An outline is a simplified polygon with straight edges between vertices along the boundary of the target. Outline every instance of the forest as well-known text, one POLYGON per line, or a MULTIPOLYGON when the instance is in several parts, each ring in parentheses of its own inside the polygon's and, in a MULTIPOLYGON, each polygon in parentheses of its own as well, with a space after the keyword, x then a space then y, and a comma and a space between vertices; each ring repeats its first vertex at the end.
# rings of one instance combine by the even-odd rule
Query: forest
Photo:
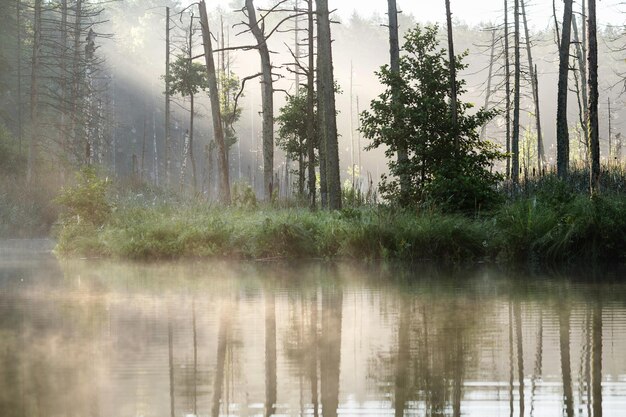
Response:
POLYGON ((0 417, 278 417, 418 416, 423 417, 601 417, 626 415, 626 159, 622 135, 626 128, 626 2, 613 0, 0 0, 0 417))
POLYGON ((258 259, 304 258, 510 260, 572 261, 578 259, 623 260, 626 249, 626 198, 621 134, 626 67, 624 28, 618 4, 596 4, 595 0, 553 2, 549 7, 524 0, 502 0, 492 21, 465 22, 450 0, 441 1, 439 19, 427 23, 391 0, 378 2, 379 11, 367 17, 330 0, 229 1, 217 4, 170 0, 3 0, 0 20, 0 235, 4 237, 53 237, 58 254, 139 259, 213 258, 258 259))

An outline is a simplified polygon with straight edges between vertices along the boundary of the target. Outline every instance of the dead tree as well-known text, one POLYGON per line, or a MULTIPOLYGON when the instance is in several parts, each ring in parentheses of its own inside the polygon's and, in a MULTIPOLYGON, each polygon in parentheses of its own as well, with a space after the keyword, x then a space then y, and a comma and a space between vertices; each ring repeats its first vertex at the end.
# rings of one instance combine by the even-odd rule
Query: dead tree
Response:
POLYGON ((256 49, 258 50, 261 61, 262 85, 262 105, 263 121, 262 126, 263 148, 264 174, 264 191, 266 200, 271 200, 273 191, 274 140, 274 130, 273 126, 274 122, 274 89, 273 82, 272 65, 269 48, 267 43, 268 37, 265 32, 265 19, 266 15, 262 16, 261 21, 257 20, 256 11, 252 0, 246 0, 245 7, 248 19, 247 24, 257 43, 256 49))
POLYGON ((577 80, 580 80, 578 91, 579 113, 579 119, 584 137, 584 143, 587 148, 589 147, 588 122, 588 111, 587 106, 588 100, 587 81, 588 77, 586 59, 587 52, 586 39, 587 36, 585 32, 587 26, 585 20, 586 9, 584 0, 583 0, 582 7, 582 13, 583 17, 582 22, 582 30, 581 35, 582 41, 579 37, 577 22, 577 18, 572 18, 572 26, 574 42, 576 47, 576 56, 578 64, 578 73, 577 80))
POLYGON ((510 113, 511 108, 510 91, 510 67, 509 44, 509 22, 508 17, 509 13, 508 6, 508 0, 504 0, 504 46, 505 68, 505 112, 506 134, 506 151, 507 155, 506 164, 506 175, 509 179, 511 175, 511 159, 510 155, 511 147, 511 132, 510 130, 511 126, 510 113))
POLYGON ((564 10, 563 24, 560 42, 559 53, 559 74, 557 104, 557 173, 559 177, 563 179, 567 177, 569 166, 569 129, 567 117, 568 75, 569 75, 569 56, 572 20, 572 10, 573 0, 564 0, 565 5, 564 10))
POLYGON ((219 95, 212 43, 205 1, 200 0, 198 7, 200 11, 205 62, 208 78, 208 82, 215 140, 218 148, 217 157, 218 167, 220 174, 219 179, 220 201, 224 204, 228 205, 231 201, 229 175, 226 152, 227 152, 222 121, 219 95))
POLYGON ((317 139, 315 128, 315 73, 314 69, 315 65, 315 47, 314 43, 315 27, 313 5, 313 0, 307 0, 308 36, 307 44, 308 48, 307 95, 307 150, 309 163, 308 170, 309 203, 311 209, 315 209, 316 205, 316 183, 315 160, 315 150, 317 139))
POLYGON ((326 169, 326 173, 328 197, 328 208, 332 210, 340 210, 342 205, 337 128, 335 98, 335 90, 332 54, 332 43, 330 23, 330 13, 328 7, 328 0, 317 0, 318 57, 318 66, 317 70, 320 87, 318 91, 319 113, 323 113, 323 124, 319 126, 322 132, 321 138, 325 142, 326 158, 326 167, 321 165, 320 169, 326 169))
POLYGON ((514 70, 513 125, 513 132, 511 142, 512 169, 511 176, 513 183, 516 184, 519 182, 520 169, 519 164, 519 147, 520 125, 520 102, 521 94, 520 90, 521 72, 520 39, 519 0, 514 0, 514 70))
MULTIPOLYGON (((496 30, 492 30, 491 47, 490 59, 489 66, 486 93, 484 108, 487 111, 490 103, 492 88, 492 81, 494 64, 495 54, 496 34, 496 30)), ((480 136, 481 140, 484 140, 486 136, 487 126, 486 122, 482 127, 480 136)))
MULTIPOLYGON (((453 31, 452 22, 452 15, 451 11, 450 0, 446 0, 447 33, 448 39, 448 48, 450 72, 450 97, 451 117, 455 131, 458 120, 458 112, 457 105, 458 107, 456 69, 456 59, 454 51, 453 31)), ((457 132, 453 132, 454 136, 455 152, 457 153, 456 157, 458 158, 459 144, 459 140, 457 132)))
POLYGON ((528 60, 529 74, 531 81, 532 94, 535 110, 535 122, 537 133, 537 162, 538 174, 541 175, 546 162, 543 141, 541 122, 538 82, 538 76, 536 67, 533 62, 532 51, 525 5, 525 1, 521 0, 521 6, 525 36, 527 55, 528 60))
POLYGON ((33 36, 31 72, 30 110, 31 132, 29 142, 27 165, 27 183, 31 182, 34 174, 33 172, 36 159, 37 144, 36 142, 39 138, 39 78, 40 64, 41 42, 42 38, 41 29, 42 0, 36 0, 35 3, 34 15, 33 36))
POLYGON ((171 116, 170 84, 170 8, 166 7, 166 57, 165 66, 166 64, 165 81, 166 84, 165 89, 165 170, 166 180, 165 178, 166 187, 169 187, 171 183, 171 116))
POLYGON ((596 10, 596 0, 589 0, 588 9, 588 65, 589 73, 588 77, 589 100, 588 104, 589 124, 589 138, 591 154, 591 169, 590 186, 592 195, 597 195, 600 191, 600 155, 599 132, 598 109, 599 96, 598 81, 598 56, 596 10))
MULTIPOLYGON (((396 0, 388 0, 389 35, 390 51, 390 69, 392 73, 399 77, 400 75, 400 50, 399 39, 398 14, 396 0)), ((400 168, 400 176, 401 198, 403 204, 408 204, 408 195, 410 187, 410 178, 403 167, 408 164, 408 153, 406 144, 401 141, 397 145, 397 154, 398 164, 400 168)), ((396 86, 392 87, 393 102, 396 102, 399 95, 396 86)), ((449 7, 449 0, 447 4, 449 7)))

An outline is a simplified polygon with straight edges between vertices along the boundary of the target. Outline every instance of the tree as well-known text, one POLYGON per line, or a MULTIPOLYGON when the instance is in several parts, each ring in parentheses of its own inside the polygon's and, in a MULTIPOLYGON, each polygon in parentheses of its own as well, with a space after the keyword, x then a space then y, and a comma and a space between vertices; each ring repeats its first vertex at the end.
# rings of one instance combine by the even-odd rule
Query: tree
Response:
POLYGON ((572 22, 572 10, 573 0, 564 0, 564 12, 562 32, 560 37, 559 58, 559 75, 557 105, 557 173, 559 177, 563 179, 567 177, 569 166, 569 128, 567 118, 567 104, 570 49, 570 41, 572 22))
POLYGON ((511 142, 511 147, 512 167, 511 177, 514 184, 518 184, 520 171, 519 160, 520 114, 520 105, 521 93, 520 89, 521 75, 520 37, 519 0, 514 0, 514 73, 513 131, 511 142))
POLYGON ((274 142, 274 102, 273 97, 274 91, 272 69, 272 65, 269 48, 267 43, 268 37, 265 33, 265 15, 260 22, 257 18, 253 0, 245 0, 245 9, 247 13, 249 27, 256 40, 257 44, 256 48, 259 53, 261 61, 262 85, 262 101, 263 123, 262 133, 263 139, 264 181, 264 187, 265 197, 268 201, 272 198, 273 186, 274 142))
POLYGON ((510 178, 511 172, 511 159, 510 155, 511 147, 511 133, 510 129, 511 127, 510 112, 511 108, 510 89, 510 67, 509 44, 509 25, 508 14, 509 16, 508 0, 504 0, 504 37, 505 77, 505 112, 506 134, 506 151, 507 155, 506 160, 506 174, 507 178, 510 178))
MULTIPOLYGON (((390 70, 398 75, 400 71, 399 65, 400 57, 398 18, 397 4, 395 0, 388 0, 389 35, 390 51, 390 70)), ((406 144, 401 141, 398 145, 397 159, 398 157, 398 166, 401 167, 408 162, 408 156, 406 144)), ((401 172, 400 175, 400 184, 402 197, 405 200, 409 199, 407 193, 410 187, 408 175, 401 172)), ((450 4, 447 0, 446 5, 450 4)), ((354 165, 351 169, 354 170, 354 165)))
POLYGON ((537 132, 537 162, 538 174, 541 175, 545 161, 545 156, 541 123, 539 97, 538 80, 537 69, 533 62, 532 51, 525 5, 525 1, 521 0, 521 6, 525 35, 525 39, 529 71, 529 75, 531 79, 531 83, 532 93, 535 110, 535 124, 537 132))
POLYGON ((220 200, 225 204, 230 204, 231 200, 229 174, 227 159, 227 152, 223 127, 216 71, 213 55, 213 49, 205 1, 201 0, 198 5, 200 10, 205 63, 207 74, 209 92, 211 103, 212 117, 215 139, 217 143, 218 153, 218 166, 220 174, 220 200))
MULTIPOLYGON (((289 96, 285 105, 280 109, 280 113, 276 120, 278 127, 278 135, 277 144, 287 155, 289 159, 298 162, 298 188, 299 196, 304 196, 304 189, 306 170, 310 165, 315 166, 315 158, 310 159, 308 153, 308 146, 307 142, 308 134, 308 114, 307 109, 309 100, 307 88, 302 88, 300 94, 289 96)), ((314 110, 313 120, 318 116, 314 110)))
MULTIPOLYGON (((495 116, 496 112, 480 109, 474 114, 468 114, 471 104, 457 100, 458 118, 455 124, 450 115, 450 70, 446 50, 438 50, 437 26, 417 27, 406 34, 404 50, 408 53, 400 59, 400 73, 396 74, 384 65, 377 74, 381 83, 388 89, 371 103, 371 109, 361 114, 362 133, 372 141, 369 149, 387 146, 386 155, 391 158, 397 150, 398 137, 406 141, 409 153, 409 162, 406 169, 411 181, 410 203, 424 202, 429 199, 450 210, 469 210, 492 203, 496 200, 495 184, 501 177, 489 171, 493 161, 503 157, 490 142, 480 140, 478 129, 495 116), (394 120, 398 121, 396 128, 390 129, 394 120)), ((386 198, 392 202, 398 202, 399 188, 397 178, 384 178, 381 190, 386 198)), ((392 176, 399 177, 399 164, 392 160, 388 163, 392 176)), ((455 58, 456 71, 465 69, 462 55, 455 58)), ((464 80, 457 80, 456 90, 460 94, 464 93, 464 80)))
MULTIPOLYGON (((194 116, 195 111, 194 106, 194 98, 199 92, 208 90, 208 83, 206 71, 202 64, 194 62, 188 57, 180 54, 175 61, 170 65, 169 74, 166 74, 166 85, 169 85, 169 95, 179 94, 184 97, 189 97, 191 102, 190 109, 190 125, 188 138, 188 143, 185 143, 185 153, 183 157, 185 161, 188 157, 191 160, 194 191, 197 189, 196 164, 193 152, 194 116)), ((183 185, 181 179, 181 186, 183 185)))
POLYGON ((591 154, 591 171, 590 184, 592 196, 600 192, 600 156, 599 133, 598 110, 599 95, 598 84, 598 55, 596 13, 596 0, 589 0, 588 7, 588 72, 588 82, 589 100, 588 104, 589 126, 589 138, 591 154))
POLYGON ((317 72, 319 81, 318 96, 318 111, 321 116, 322 123, 320 127, 321 134, 320 138, 322 142, 319 148, 325 148, 325 164, 320 163, 320 170, 325 170, 328 196, 328 207, 332 210, 340 210, 342 205, 338 142, 335 99, 335 87, 332 52, 332 41, 330 25, 330 12, 328 8, 328 0, 317 0, 318 57, 318 65, 317 72))
POLYGON ((316 180, 315 165, 310 162, 315 160, 315 148, 318 142, 318 136, 315 127, 315 122, 317 118, 315 106, 315 72, 314 68, 315 64, 314 34, 314 21, 313 0, 307 0, 308 38, 307 42, 308 50, 308 66, 306 74, 307 76, 307 108, 306 112, 307 118, 307 153, 309 162, 308 167, 309 202, 311 210, 316 208, 316 180))
POLYGON ((37 146, 36 142, 39 135, 39 77, 41 54, 42 32, 41 34, 42 18, 42 0, 35 0, 32 57, 31 71, 30 114, 30 120, 32 128, 29 143, 27 165, 27 182, 30 183, 32 179, 34 167, 36 159, 37 146))
MULTIPOLYGON (((457 70, 455 61, 456 57, 454 53, 454 42, 453 38, 452 15, 451 11, 450 0, 445 0, 446 8, 447 33, 448 47, 449 68, 450 98, 450 115, 452 120, 453 128, 456 126, 458 118, 458 110, 457 106, 458 96, 456 76, 456 72, 457 70)), ((455 136, 454 140, 455 142, 455 153, 458 152, 458 137, 455 136)))
POLYGON ((242 109, 237 106, 237 101, 240 96, 240 80, 238 76, 231 71, 221 71, 218 78, 220 87, 220 101, 222 118, 227 155, 233 145, 237 143, 237 137, 234 125, 240 120, 242 113, 242 109))

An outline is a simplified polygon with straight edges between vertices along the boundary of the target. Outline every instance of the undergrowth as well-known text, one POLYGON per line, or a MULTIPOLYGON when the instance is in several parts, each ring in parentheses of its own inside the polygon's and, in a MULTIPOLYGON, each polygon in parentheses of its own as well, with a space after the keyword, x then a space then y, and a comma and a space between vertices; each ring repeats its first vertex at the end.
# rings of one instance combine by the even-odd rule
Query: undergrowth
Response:
POLYGON ((609 260, 626 260, 626 197, 621 191, 607 191, 599 197, 590 198, 570 184, 547 178, 535 185, 533 194, 520 193, 492 212, 466 215, 445 214, 433 209, 410 209, 400 210, 383 206, 355 207, 336 212, 320 211, 312 212, 305 208, 283 208, 255 203, 243 189, 236 205, 227 209, 198 200, 185 201, 150 199, 137 195, 111 197, 107 183, 83 178, 73 190, 69 190, 59 201, 67 206, 62 224, 57 233, 57 252, 62 255, 101 256, 142 260, 174 259, 188 257, 226 257, 240 259, 287 259, 320 258, 431 260, 454 262, 484 260, 557 262, 609 260), (89 194, 88 207, 85 199, 72 193, 89 194))

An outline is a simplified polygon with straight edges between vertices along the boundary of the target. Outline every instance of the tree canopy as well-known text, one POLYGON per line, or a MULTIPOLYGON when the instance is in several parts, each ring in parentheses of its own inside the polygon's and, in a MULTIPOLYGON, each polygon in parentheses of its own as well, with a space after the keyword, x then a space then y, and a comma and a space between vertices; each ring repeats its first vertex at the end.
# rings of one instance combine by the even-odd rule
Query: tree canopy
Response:
MULTIPOLYGON (((368 149, 385 146, 391 177, 384 177, 381 190, 388 201, 397 202, 399 194, 399 177, 404 174, 410 178, 409 203, 434 202, 448 210, 469 210, 492 203, 496 197, 495 187, 500 176, 489 169, 494 161, 503 157, 490 142, 479 140, 479 129, 496 115, 495 111, 480 110, 470 113, 474 104, 457 100, 458 118, 456 124, 450 116, 449 62, 446 58, 446 49, 439 49, 437 38, 438 26, 417 26, 406 34, 404 46, 405 53, 400 60, 400 71, 397 75, 384 65, 376 74, 386 89, 379 97, 372 101, 370 110, 361 113, 362 131, 364 136, 372 141, 368 149), (393 156, 397 151, 400 140, 408 146, 409 160, 403 164, 395 161, 393 156)), ((455 59, 457 72, 465 68, 462 61, 466 54, 462 54, 455 59)), ((457 90, 460 96, 465 92, 463 80, 457 80, 457 90)))

